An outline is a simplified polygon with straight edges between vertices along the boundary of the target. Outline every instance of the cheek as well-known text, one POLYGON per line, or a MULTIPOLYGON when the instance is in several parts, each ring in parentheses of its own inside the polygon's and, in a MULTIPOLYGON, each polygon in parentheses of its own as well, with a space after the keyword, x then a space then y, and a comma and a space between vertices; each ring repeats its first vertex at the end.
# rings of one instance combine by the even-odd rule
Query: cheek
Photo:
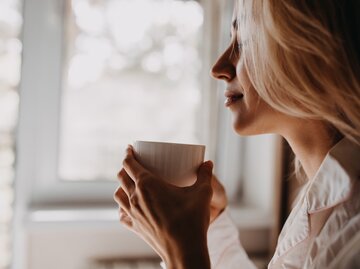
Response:
POLYGON ((246 68, 244 63, 242 62, 238 65, 237 74, 238 80, 240 84, 244 94, 244 102, 247 109, 247 110, 251 110, 258 101, 259 97, 251 82, 246 68))
POLYGON ((250 88, 252 88, 252 84, 249 77, 246 67, 244 63, 243 59, 242 57, 238 64, 237 69, 237 76, 242 88, 245 92, 245 94, 249 92, 250 88))

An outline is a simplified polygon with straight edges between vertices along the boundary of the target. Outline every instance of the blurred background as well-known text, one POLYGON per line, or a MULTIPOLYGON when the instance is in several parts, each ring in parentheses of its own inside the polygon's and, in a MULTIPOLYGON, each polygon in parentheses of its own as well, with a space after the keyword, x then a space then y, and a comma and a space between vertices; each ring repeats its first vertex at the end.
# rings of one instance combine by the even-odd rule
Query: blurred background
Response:
POLYGON ((206 144, 206 159, 214 160, 216 173, 226 188, 230 203, 230 212, 239 229, 243 245, 260 268, 266 264, 276 243, 276 238, 289 208, 288 183, 281 180, 288 175, 289 159, 288 147, 277 136, 264 136, 241 138, 232 133, 230 113, 224 108, 223 84, 210 78, 209 73, 211 65, 230 40, 230 30, 233 1, 186 0, 0 0, 0 269, 42 269, 159 268, 159 259, 149 247, 119 224, 116 205, 111 198, 117 185, 116 175, 121 166, 125 147, 137 140, 206 144))

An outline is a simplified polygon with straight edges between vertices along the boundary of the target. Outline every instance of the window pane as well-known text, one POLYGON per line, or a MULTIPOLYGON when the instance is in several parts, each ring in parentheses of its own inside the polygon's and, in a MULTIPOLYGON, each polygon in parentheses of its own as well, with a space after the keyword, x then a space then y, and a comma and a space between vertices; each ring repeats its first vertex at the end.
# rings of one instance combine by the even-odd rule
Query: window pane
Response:
POLYGON ((136 140, 174 141, 188 143, 200 143, 201 132, 197 123, 201 109, 200 71, 202 64, 199 49, 202 35, 203 11, 201 5, 195 1, 163 0, 73 0, 68 2, 66 17, 66 55, 62 94, 59 169, 60 178, 66 180, 90 180, 113 179, 120 166, 126 145, 136 140))

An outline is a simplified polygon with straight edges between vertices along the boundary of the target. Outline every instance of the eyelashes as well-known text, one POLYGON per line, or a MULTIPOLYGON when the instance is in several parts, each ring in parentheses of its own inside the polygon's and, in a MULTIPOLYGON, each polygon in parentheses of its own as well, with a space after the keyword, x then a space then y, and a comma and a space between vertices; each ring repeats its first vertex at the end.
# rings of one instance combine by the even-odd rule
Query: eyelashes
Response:
POLYGON ((243 43, 241 42, 236 41, 234 42, 233 43, 232 48, 231 55, 236 55, 234 56, 240 57, 242 53, 243 47, 243 43))
MULTIPOLYGON (((235 53, 235 52, 239 54, 241 54, 243 47, 243 42, 239 42, 238 39, 238 35, 237 33, 234 37, 231 31, 230 33, 230 40, 234 39, 232 42, 232 50, 231 54, 235 53)), ((235 30, 237 30, 237 27, 234 27, 235 30)))

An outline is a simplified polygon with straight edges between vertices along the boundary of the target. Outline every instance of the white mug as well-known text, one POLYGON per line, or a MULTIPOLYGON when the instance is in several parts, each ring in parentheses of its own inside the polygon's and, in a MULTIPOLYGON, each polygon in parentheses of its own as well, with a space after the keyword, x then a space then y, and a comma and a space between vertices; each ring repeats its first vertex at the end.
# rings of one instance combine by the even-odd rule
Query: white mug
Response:
POLYGON ((180 187, 189 186, 195 183, 197 176, 197 171, 200 165, 204 162, 205 146, 203 145, 184 144, 146 141, 136 141, 134 144, 135 158, 147 169, 164 180, 172 184, 180 187))

